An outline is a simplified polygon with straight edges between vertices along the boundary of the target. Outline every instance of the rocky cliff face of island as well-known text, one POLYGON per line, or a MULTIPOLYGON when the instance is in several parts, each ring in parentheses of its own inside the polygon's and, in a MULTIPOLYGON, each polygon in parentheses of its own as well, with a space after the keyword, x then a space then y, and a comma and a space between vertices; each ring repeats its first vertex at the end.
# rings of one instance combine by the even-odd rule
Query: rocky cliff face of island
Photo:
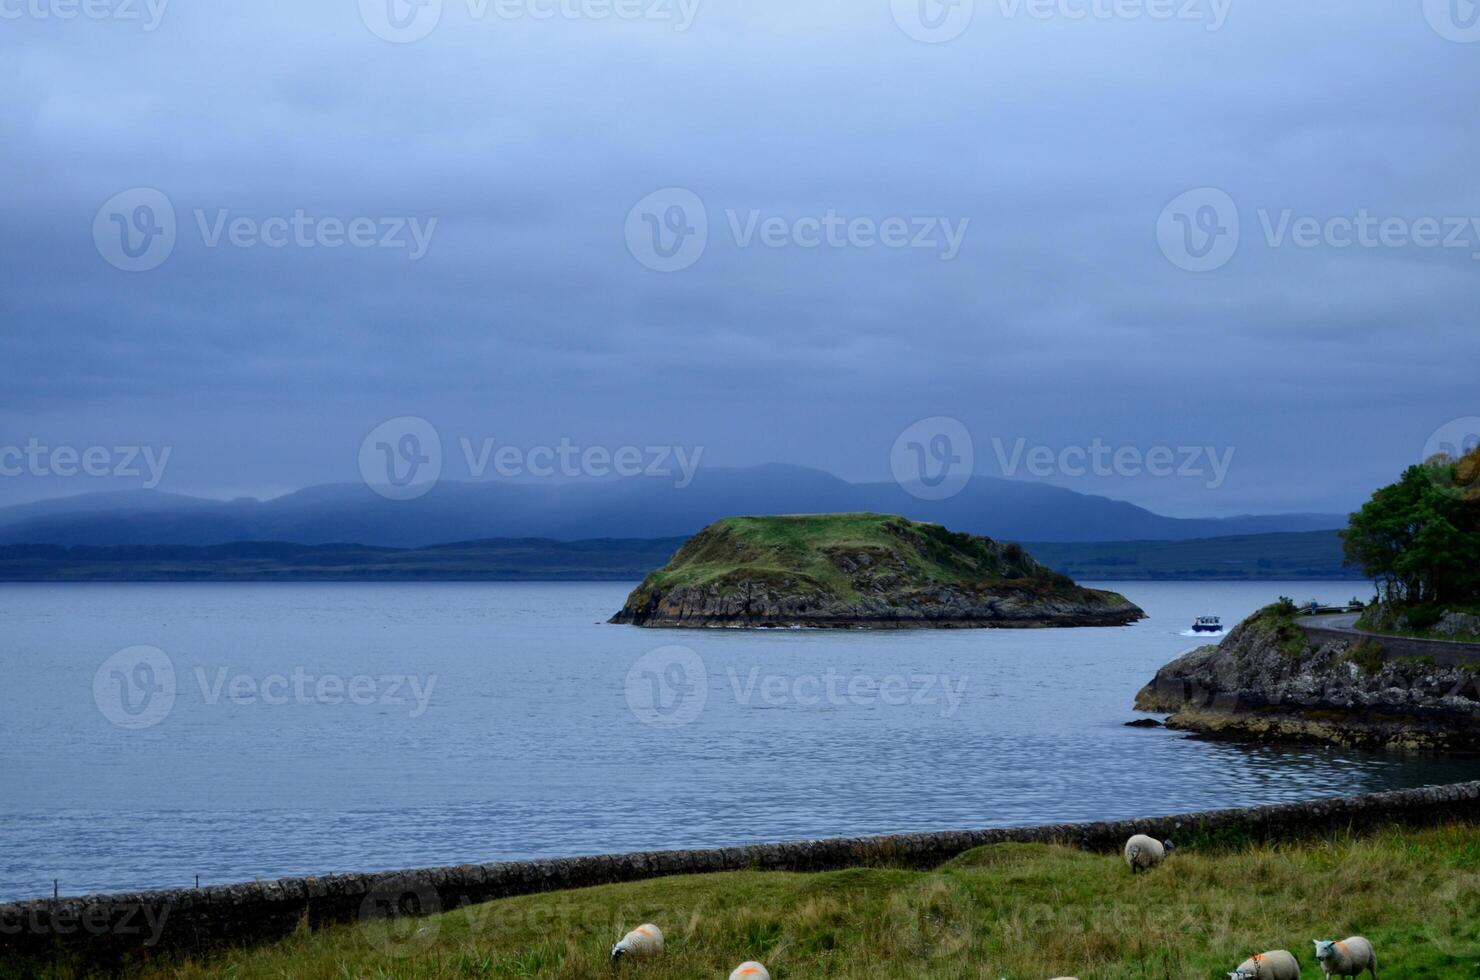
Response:
POLYGON ((1237 626, 1220 645, 1201 646, 1164 666, 1136 697, 1138 710, 1172 713, 1166 725, 1211 736, 1268 741, 1314 742, 1402 751, 1480 751, 1480 686, 1476 686, 1478 665, 1439 667, 1420 658, 1388 658, 1377 639, 1356 638, 1311 642, 1287 614, 1271 606, 1237 626))
POLYGON ((713 524, 687 543, 668 565, 646 578, 611 622, 654 627, 803 627, 837 628, 1106 626, 1130 624, 1145 613, 1118 594, 1082 588, 1036 563, 1019 547, 886 515, 804 515, 791 517, 733 518, 713 524))

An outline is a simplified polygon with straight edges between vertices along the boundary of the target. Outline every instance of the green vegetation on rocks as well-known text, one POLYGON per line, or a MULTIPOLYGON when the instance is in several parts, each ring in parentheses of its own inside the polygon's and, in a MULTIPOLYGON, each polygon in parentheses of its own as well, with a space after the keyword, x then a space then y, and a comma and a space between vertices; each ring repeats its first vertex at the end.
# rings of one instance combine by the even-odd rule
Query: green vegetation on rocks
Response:
POLYGON ((667 565, 647 576, 612 622, 652 626, 997 626, 1120 625, 1143 617, 1143 612, 1116 593, 1079 588, 1072 580, 1039 564, 1020 547, 890 515, 864 513, 727 518, 714 523, 686 542, 667 565))

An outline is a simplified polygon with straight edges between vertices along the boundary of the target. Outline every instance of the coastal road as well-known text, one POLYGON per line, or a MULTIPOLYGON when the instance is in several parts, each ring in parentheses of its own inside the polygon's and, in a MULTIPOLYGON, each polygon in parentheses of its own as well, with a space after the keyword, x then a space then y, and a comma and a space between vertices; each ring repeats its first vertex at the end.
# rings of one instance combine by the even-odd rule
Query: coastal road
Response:
POLYGON ((1328 631, 1352 633, 1362 633, 1354 627, 1356 622, 1360 617, 1361 613, 1340 613, 1298 617, 1297 624, 1303 628, 1309 626, 1328 631))
POLYGON ((1348 639, 1355 637, 1372 639, 1381 644, 1385 658, 1408 657, 1431 657, 1437 665, 1452 666, 1480 662, 1480 644, 1460 641, 1389 636, 1358 630, 1355 625, 1360 613, 1339 613, 1296 617, 1295 624, 1313 640, 1319 642, 1348 639))

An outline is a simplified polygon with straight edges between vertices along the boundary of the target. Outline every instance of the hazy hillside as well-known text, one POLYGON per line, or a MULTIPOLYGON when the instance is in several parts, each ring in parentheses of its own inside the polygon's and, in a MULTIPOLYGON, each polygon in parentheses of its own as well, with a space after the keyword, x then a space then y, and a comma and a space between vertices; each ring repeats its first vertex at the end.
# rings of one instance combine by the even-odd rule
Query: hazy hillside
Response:
MULTIPOLYGON (((203 547, 172 546, 64 547, 52 545, 0 545, 0 581, 364 580, 577 581, 638 581, 667 562, 688 538, 612 539, 565 542, 543 539, 495 539, 408 550, 355 545, 304 545, 280 543, 248 543, 203 547)), ((1083 580, 1176 580, 1321 579, 1356 577, 1356 571, 1342 567, 1341 543, 1334 532, 1307 532, 1165 542, 1025 543, 1027 550, 1051 569, 1083 580)))
POLYGON ((1187 539, 1244 534, 1322 530, 1344 526, 1344 515, 1294 515, 1188 520, 1165 517, 1131 504, 1032 482, 978 477, 954 498, 937 502, 920 500, 893 483, 852 484, 820 471, 784 465, 747 469, 701 469, 691 485, 679 490, 669 480, 647 479, 560 485, 443 482, 417 501, 388 501, 361 484, 321 485, 266 501, 248 499, 221 502, 137 492, 115 495, 97 494, 0 509, 0 544, 37 543, 68 545, 206 545, 245 541, 272 541, 305 544, 344 543, 404 547, 493 538, 549 538, 568 541, 599 538, 658 538, 690 535, 717 519, 731 515, 870 511, 896 514, 1006 540, 1054 542, 1187 539))

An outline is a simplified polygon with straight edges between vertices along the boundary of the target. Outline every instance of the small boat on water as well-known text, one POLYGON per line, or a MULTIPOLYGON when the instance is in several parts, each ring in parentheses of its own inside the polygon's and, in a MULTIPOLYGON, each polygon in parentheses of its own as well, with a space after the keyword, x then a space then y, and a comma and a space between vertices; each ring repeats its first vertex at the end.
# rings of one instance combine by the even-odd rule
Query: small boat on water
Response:
POLYGON ((1221 622, 1221 618, 1217 616, 1201 616, 1196 618, 1192 628, 1194 632, 1222 632, 1223 628, 1221 622))

